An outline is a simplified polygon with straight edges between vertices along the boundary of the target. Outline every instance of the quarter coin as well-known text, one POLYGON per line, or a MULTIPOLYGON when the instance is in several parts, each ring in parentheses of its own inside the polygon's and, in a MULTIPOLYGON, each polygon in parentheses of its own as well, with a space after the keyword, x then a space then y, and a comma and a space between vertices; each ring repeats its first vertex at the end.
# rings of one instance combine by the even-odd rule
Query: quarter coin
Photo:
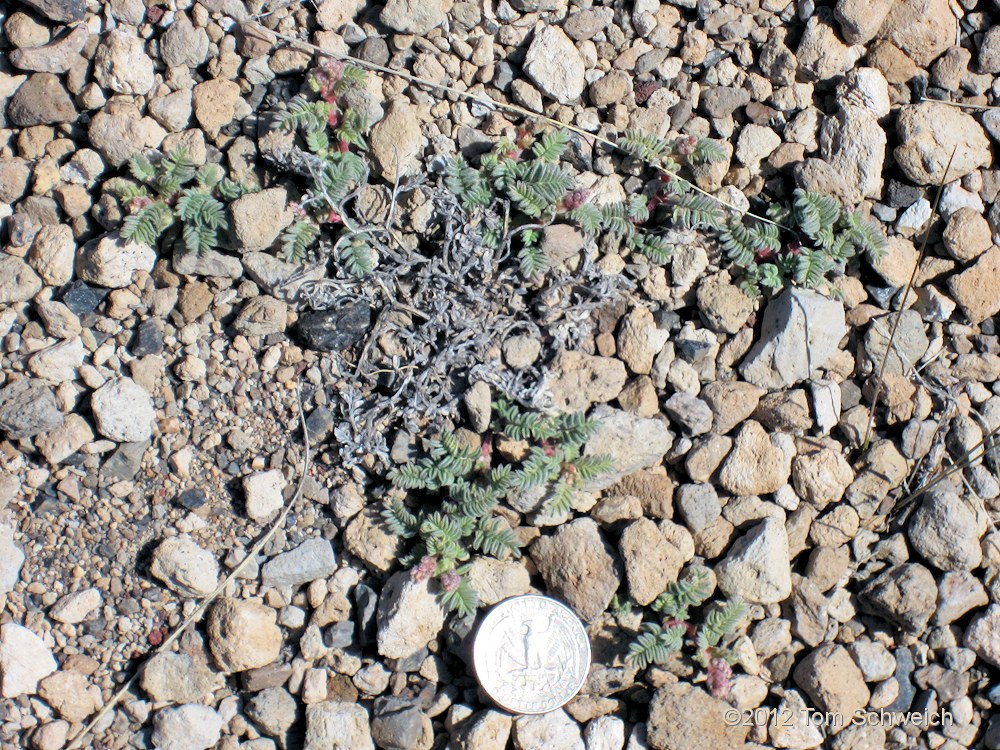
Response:
POLYGON ((526 714, 539 714, 554 710, 564 705, 578 693, 587 677, 591 660, 590 642, 582 622, 567 606, 547 596, 529 594, 510 598, 499 603, 486 615, 478 629, 473 646, 473 658, 476 674, 482 688, 498 706, 513 713, 526 714))

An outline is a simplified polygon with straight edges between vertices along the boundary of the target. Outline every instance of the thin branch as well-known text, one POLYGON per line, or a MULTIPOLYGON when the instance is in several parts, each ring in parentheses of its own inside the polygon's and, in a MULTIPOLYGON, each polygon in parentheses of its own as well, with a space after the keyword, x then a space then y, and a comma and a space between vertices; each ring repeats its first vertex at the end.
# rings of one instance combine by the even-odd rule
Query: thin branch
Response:
POLYGON ((862 451, 866 452, 870 444, 875 422, 878 402, 884 383, 884 374, 890 352, 892 352, 896 334, 903 314, 908 296, 913 287, 918 270, 924 257, 931 233, 932 228, 938 214, 943 191, 957 149, 957 145, 953 150, 939 184, 933 210, 927 225, 918 255, 899 304, 899 308, 892 325, 887 345, 878 370, 872 404, 864 438, 862 442, 862 451))
POLYGON ((145 661, 111 698, 80 731, 68 746, 66 750, 76 750, 81 747, 84 737, 94 729, 117 705, 132 689, 142 673, 143 668, 154 655, 168 651, 188 627, 200 620, 210 605, 249 564, 283 525, 289 512, 302 496, 310 465, 310 440, 301 398, 301 386, 297 383, 296 394, 301 428, 303 433, 304 451, 300 478, 295 492, 271 527, 253 546, 240 563, 236 565, 212 593, 202 601, 171 635, 164 639, 160 646, 148 654, 145 661))

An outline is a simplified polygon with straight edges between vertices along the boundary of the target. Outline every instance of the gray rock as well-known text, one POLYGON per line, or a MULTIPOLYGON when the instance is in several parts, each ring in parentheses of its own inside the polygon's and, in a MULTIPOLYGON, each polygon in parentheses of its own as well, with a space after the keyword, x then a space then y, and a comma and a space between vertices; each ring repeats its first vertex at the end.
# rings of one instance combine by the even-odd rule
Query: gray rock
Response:
POLYGON ((882 193, 882 174, 887 140, 885 132, 874 114, 866 108, 843 104, 836 115, 824 118, 820 131, 820 155, 844 180, 850 191, 848 198, 853 205, 867 197, 880 198, 882 193))
POLYGON ((924 354, 929 346, 929 341, 924 329, 924 324, 919 313, 913 310, 904 310, 900 316, 891 351, 886 359, 890 334, 896 320, 896 313, 883 316, 873 321, 865 335, 864 342, 866 356, 875 368, 880 368, 885 357, 885 373, 895 375, 907 375, 924 354))
POLYGON ((512 718, 508 713, 495 710, 485 710, 477 713, 464 721, 457 729, 454 740, 458 750, 506 750, 512 726, 512 718))
POLYGON ((876 641, 860 639, 846 646, 861 671, 866 682, 878 682, 892 677, 896 669, 896 661, 891 652, 882 644, 876 641))
POLYGON ((659 464, 674 442, 673 434, 663 420, 641 417, 604 405, 592 409, 591 416, 597 423, 597 428, 583 448, 583 454, 607 456, 612 460, 613 470, 597 477, 587 483, 586 489, 594 491, 605 489, 630 474, 659 464))
POLYGON ((380 15, 380 20, 387 26, 399 32, 406 34, 423 35, 446 21, 446 12, 443 0, 388 0, 380 15))
POLYGON ((161 56, 168 69, 182 66, 197 67, 206 61, 209 50, 209 39, 205 29, 195 27, 185 13, 178 13, 175 17, 174 21, 163 35, 161 42, 161 56))
POLYGON ((573 43, 558 26, 546 25, 537 32, 528 48, 524 68, 525 72, 545 94, 563 104, 570 104, 581 96, 586 86, 584 59, 573 43))
POLYGON ((925 567, 917 563, 908 563, 890 568, 865 585, 859 596, 859 602, 864 610, 884 618, 912 633, 919 634, 925 629, 930 618, 934 612, 937 598, 937 590, 933 574, 925 567))
POLYGON ((374 701, 374 715, 371 727, 372 737, 378 747, 384 750, 427 750, 433 742, 433 731, 430 719, 415 701, 394 697, 381 697, 374 701))
POLYGON ((123 442, 142 442, 150 439, 152 434, 152 426, 155 416, 152 401, 148 393, 130 378, 120 377, 101 386, 92 396, 91 405, 98 431, 102 435, 112 440, 123 442))
POLYGON ((183 596, 194 597, 205 597, 212 593, 218 585, 219 568, 215 556, 195 543, 190 537, 183 536, 165 539, 154 552, 149 572, 156 578, 164 582, 169 588, 183 596))
POLYGON ((973 570, 981 565, 983 557, 980 541, 986 530, 985 519, 981 519, 968 502, 956 493, 941 489, 934 489, 924 495, 920 505, 910 518, 907 529, 908 537, 915 550, 933 566, 944 571, 973 570))
POLYGON ((274 587, 296 586, 333 575, 338 567, 331 542, 315 536, 292 550, 278 555, 266 563, 262 569, 262 585, 274 587))
POLYGON ((42 282, 32 268, 22 260, 12 256, 2 255, 0 259, 0 304, 6 304, 22 302, 29 300, 42 288, 42 282))
POLYGON ((86 0, 22 0, 23 3, 33 8, 50 20, 63 23, 69 23, 83 20, 86 12, 86 0))
POLYGON ((186 704, 180 706, 162 709, 156 713, 153 722, 153 729, 151 740, 158 750, 206 750, 215 746, 219 741, 224 723, 222 717, 210 707, 197 704, 186 704))
POLYGON ((843 304, 808 290, 789 287, 772 300, 765 309, 761 340, 755 344, 740 366, 741 375, 755 385, 770 390, 788 387, 808 378, 816 370, 823 367, 837 349, 841 339, 847 331, 843 304))
POLYGON ((543 578, 550 593, 562 599, 586 621, 593 621, 606 609, 619 585, 619 576, 613 550, 603 538, 596 522, 589 518, 580 518, 559 528, 554 535, 537 539, 530 548, 531 557, 543 578))
POLYGON ((229 278, 234 279, 240 278, 243 273, 243 266, 238 258, 226 255, 214 250, 200 255, 190 251, 175 251, 172 260, 173 271, 182 275, 229 278))
POLYGON ((369 714, 360 704, 335 701, 327 701, 306 706, 306 732, 303 750, 375 750, 369 726, 369 714))
POLYGON ((63 418, 51 389, 39 379, 31 378, 24 378, 0 388, 0 429, 6 432, 9 438, 16 439, 31 437, 53 429, 62 424, 63 418))
POLYGON ((543 385, 551 394, 554 405, 561 411, 570 412, 585 410, 595 403, 605 403, 617 397, 626 383, 627 373, 624 363, 614 358, 597 356, 575 351, 559 351, 550 363, 543 385))
POLYGON ((964 646, 975 651, 980 658, 995 666, 1000 666, 1000 604, 994 603, 984 612, 977 615, 973 618, 965 632, 963 642, 964 646))
POLYGON ((948 625, 961 617, 968 612, 986 606, 989 602, 989 597, 983 584, 975 575, 968 571, 961 570, 945 573, 938 582, 938 600, 936 609, 934 613, 934 622, 938 625, 948 625))
POLYGON ((990 165, 992 159, 989 139, 980 124, 970 115, 959 109, 931 101, 925 101, 918 104, 902 106, 896 124, 899 142, 894 152, 897 163, 909 180, 918 185, 934 185, 941 181, 953 151, 955 155, 948 172, 948 180, 957 180, 981 167, 990 165))
POLYGON ((585 750, 580 727, 562 708, 547 713, 536 715, 520 716, 515 719, 513 737, 515 750, 585 750))
POLYGON ((623 720, 615 716, 606 715, 595 718, 588 723, 583 734, 587 750, 623 750, 625 743, 625 724, 623 720))
POLYGON ((390 577, 382 591, 376 616, 378 652, 386 658, 405 659, 425 648, 428 642, 436 638, 444 625, 444 611, 434 592, 429 589, 429 580, 415 581, 408 571, 400 571, 390 577))
POLYGON ((685 393, 679 392, 670 397, 663 405, 663 410, 689 435, 694 436, 706 433, 712 429, 713 419, 713 412, 705 401, 685 393))
POLYGON ((266 734, 277 738, 282 746, 287 746, 286 735, 297 718, 297 700, 283 687, 271 687, 258 692, 246 706, 246 713, 266 734))
POLYGON ((691 532, 696 534, 708 526, 721 515, 721 504, 715 488, 710 484, 685 484, 676 489, 674 497, 674 503, 691 532))
POLYGON ((783 601, 791 594, 792 586, 788 535, 782 522, 775 518, 767 518, 754 526, 734 543, 724 559, 715 568, 719 589, 731 597, 739 597, 752 603, 771 604, 783 601))

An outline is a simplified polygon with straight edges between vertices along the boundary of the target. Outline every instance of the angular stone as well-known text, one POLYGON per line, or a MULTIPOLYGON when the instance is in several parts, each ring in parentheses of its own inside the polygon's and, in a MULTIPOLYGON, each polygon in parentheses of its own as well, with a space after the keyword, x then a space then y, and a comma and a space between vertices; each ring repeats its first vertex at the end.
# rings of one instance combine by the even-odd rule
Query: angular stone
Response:
POLYGON ((267 562, 262 569, 262 585, 275 587, 288 586, 296 586, 333 575, 336 571, 338 566, 331 543, 319 537, 315 537, 304 542, 294 549, 276 556, 267 562))
POLYGON ((925 567, 917 563, 907 563, 886 570, 873 580, 867 583, 859 595, 859 601, 863 609, 890 621, 911 633, 918 634, 924 630, 935 609, 937 590, 933 574, 925 567))
POLYGON ((792 584, 789 557, 788 535, 782 522, 774 518, 767 518, 754 526, 734 543, 725 557, 715 569, 719 588, 729 596, 739 597, 750 602, 765 604, 771 604, 783 601, 791 594, 792 584))
POLYGON ((591 518, 580 518, 559 528, 553 536, 541 537, 531 545, 530 554, 545 582, 549 592, 565 601, 580 617, 589 622, 597 618, 606 609, 619 585, 617 566, 612 549, 602 537, 598 526, 591 518))
POLYGON ((654 750, 680 750, 684 748, 697 748, 701 750, 730 750, 743 747, 749 727, 740 722, 727 721, 726 717, 731 708, 727 703, 710 695, 700 688, 685 682, 673 683, 657 689, 649 706, 649 719, 647 724, 648 747, 654 750))
POLYGON ((117 233, 113 233, 85 246, 77 259, 76 266, 77 275, 86 282, 110 288, 124 288, 132 283, 133 274, 138 271, 151 272, 156 261, 156 252, 149 246, 125 240, 117 233))
POLYGON ((198 598, 207 596, 213 592, 218 585, 219 569, 215 555, 202 548, 189 537, 183 536, 169 538, 161 542, 153 554, 150 570, 151 575, 165 583, 168 587, 181 595, 198 598))
POLYGON ((110 381, 94 392, 91 401, 91 406, 99 433, 109 439, 121 442, 142 442, 150 439, 152 435, 152 427, 155 417, 152 401, 148 393, 130 378, 121 377, 110 381))
MULTIPOLYGON (((907 178, 917 185, 934 185, 940 182, 951 158, 951 165, 947 172, 949 180, 957 180, 981 167, 990 165, 992 160, 989 139, 981 125, 970 115, 959 109, 935 102, 926 101, 918 104, 902 106, 896 124, 899 142, 894 152, 897 163, 907 178)), ((947 0, 931 0, 935 2, 943 2, 947 0)))
POLYGON ((283 635, 276 624, 276 614, 274 609, 253 601, 238 601, 231 599, 223 599, 214 604, 208 619, 208 630, 211 650, 219 666, 228 674, 266 666, 279 658, 283 635))
POLYGON ((415 581, 409 571, 400 571, 390 577, 382 591, 377 612, 377 641, 379 654, 386 658, 405 659, 423 649, 428 642, 436 638, 444 624, 444 611, 435 594, 429 588, 429 580, 415 581))
POLYGON ((543 25, 540 31, 536 33, 528 48, 523 71, 539 86, 543 93, 563 104, 570 104, 581 96, 586 86, 586 81, 584 75, 586 66, 582 56, 573 43, 557 25, 543 25))
POLYGON ((611 471, 597 476, 587 482, 586 489, 592 491, 603 490, 635 472, 658 465, 673 444, 674 436, 663 419, 646 419, 606 405, 601 405, 592 409, 591 416, 597 424, 597 428, 584 446, 583 455, 609 456, 613 467, 611 471))
POLYGON ((2 255, 0 259, 0 304, 4 305, 14 303, 24 302, 30 299, 42 289, 42 282, 32 268, 21 259, 12 256, 2 255))
POLYGON ((63 418, 51 389, 40 380, 33 378, 24 378, 0 388, 0 430, 4 430, 11 439, 28 438, 51 430, 62 424, 63 418))
POLYGON ((552 395, 555 406, 561 411, 572 412, 585 410, 595 403, 604 403, 617 397, 626 383, 627 375, 625 367, 619 359, 596 356, 574 351, 559 351, 550 364, 545 377, 545 385, 552 395))
POLYGON ((666 588, 669 583, 675 581, 684 561, 682 553, 666 540, 655 523, 647 518, 641 518, 629 524, 622 533, 619 546, 624 565, 630 596, 637 605, 644 606, 656 599, 666 588))
POLYGON ((791 471, 791 460, 795 453, 793 441, 790 436, 780 433, 770 434, 755 420, 747 420, 737 433, 732 450, 728 454, 722 464, 719 475, 720 485, 729 492, 737 496, 759 495, 775 492, 788 481, 791 471))
POLYGON ((924 495, 920 505, 910 518, 907 529, 909 539, 915 550, 931 565, 944 571, 972 570, 978 568, 983 558, 980 540, 986 530, 977 513, 964 498, 953 492, 941 489, 934 489, 924 495))
POLYGON ((327 701, 306 706, 306 730, 303 750, 376 750, 372 740, 367 709, 358 704, 335 701, 327 701))
POLYGON ((77 118, 77 109, 69 95, 56 75, 51 73, 35 73, 19 87, 7 106, 7 117, 12 125, 23 127, 71 122, 77 118))
POLYGON ((870 696, 863 675, 845 647, 839 644, 825 643, 810 652, 794 671, 795 682, 810 698, 814 706, 821 711, 833 713, 843 716, 851 716, 857 711, 867 707, 870 696))
POLYGON ((317 351, 326 352, 343 351, 361 340, 371 324, 371 309, 365 301, 359 301, 326 311, 306 313, 300 316, 297 325, 297 331, 306 346, 317 351))
POLYGON ((39 636, 27 628, 13 622, 8 622, 0 627, 0 692, 4 698, 14 698, 22 695, 35 693, 40 680, 56 671, 57 665, 50 649, 39 636))

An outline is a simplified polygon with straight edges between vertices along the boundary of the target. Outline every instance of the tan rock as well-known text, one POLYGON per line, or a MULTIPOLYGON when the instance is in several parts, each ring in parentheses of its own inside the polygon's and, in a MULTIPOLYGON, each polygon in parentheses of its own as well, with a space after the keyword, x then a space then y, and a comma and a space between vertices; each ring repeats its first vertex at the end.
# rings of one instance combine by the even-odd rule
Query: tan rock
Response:
POLYGON ((729 704, 710 695, 700 688, 684 681, 659 688, 654 694, 649 706, 648 745, 653 750, 680 750, 684 748, 698 748, 702 750, 730 750, 743 747, 749 727, 740 722, 727 721, 726 717, 731 709, 729 704))
POLYGON ((951 276, 948 280, 948 287, 952 296, 971 323, 977 324, 1000 312, 1000 285, 996 282, 1000 275, 1000 247, 993 246, 974 265, 957 275, 951 276))
POLYGON ((666 540, 654 522, 646 517, 633 522, 622 532, 619 547, 624 564, 630 597, 641 607, 650 603, 664 591, 669 583, 675 581, 684 561, 681 553, 666 540))
POLYGON ((235 115, 236 106, 240 96, 240 89, 238 84, 234 81, 222 79, 214 79, 197 84, 193 89, 193 105, 195 117, 204 130, 211 136, 216 135, 220 129, 231 122, 235 115))
POLYGON ((943 238, 945 248, 952 257, 964 263, 968 263, 989 250, 992 245, 992 237, 989 224, 981 213, 970 207, 962 207, 952 214, 944 231, 943 238))
POLYGON ((278 659, 282 643, 282 634, 276 623, 276 611, 258 602, 223 599, 214 605, 208 619, 208 628, 211 650, 220 667, 227 673, 239 672, 264 666, 278 659))
POLYGON ((970 115, 958 109, 941 103, 926 101, 918 104, 903 106, 897 120, 897 130, 900 144, 894 151, 895 158, 905 175, 917 185, 934 185, 940 182, 951 159, 947 174, 949 180, 957 180, 981 167, 990 165, 992 159, 989 139, 981 125, 970 115))
POLYGON ((719 482, 729 492, 738 496, 766 494, 774 492, 786 483, 791 472, 791 460, 795 453, 790 436, 779 434, 770 435, 757 421, 747 420, 736 435, 733 448, 724 461, 719 474, 719 482))
POLYGON ((826 642, 810 652, 794 671, 794 680, 810 698, 813 705, 821 711, 835 713, 846 717, 852 716, 854 712, 867 707, 870 695, 862 673, 844 646, 826 642))

